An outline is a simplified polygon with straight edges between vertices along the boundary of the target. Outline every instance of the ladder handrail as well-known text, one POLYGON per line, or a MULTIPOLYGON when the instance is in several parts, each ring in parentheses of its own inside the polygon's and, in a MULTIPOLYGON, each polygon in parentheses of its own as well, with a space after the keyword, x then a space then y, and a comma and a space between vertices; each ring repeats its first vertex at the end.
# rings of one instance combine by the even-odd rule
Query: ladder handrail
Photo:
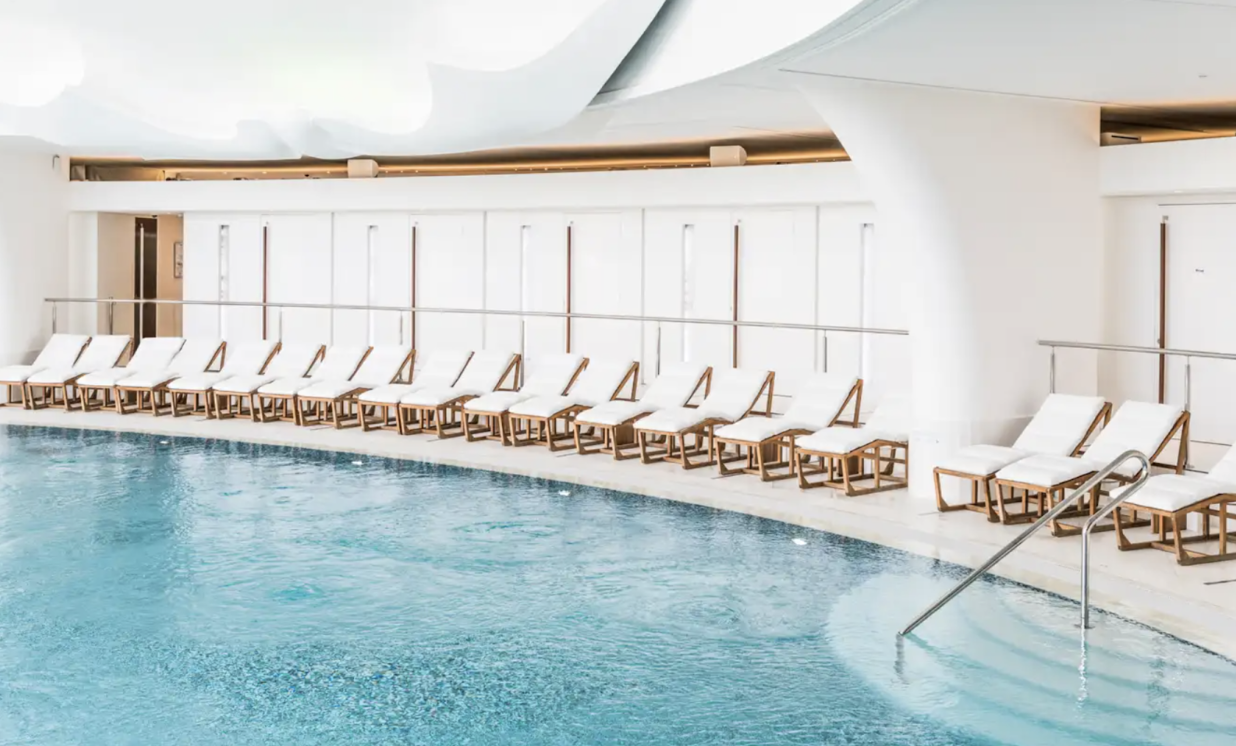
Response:
POLYGON ((1150 474, 1150 460, 1141 452, 1130 450, 1123 453, 1094 474, 1056 506, 1042 516, 1022 533, 1007 544, 929 607, 897 634, 900 638, 910 633, 1020 546, 1034 534, 1082 498, 1128 460, 1135 459, 1141 462, 1141 474, 1119 498, 1110 503, 1089 519, 1083 530, 1083 562, 1082 569, 1083 619, 1088 621, 1088 542, 1090 529, 1097 520, 1106 515, 1129 496, 1138 490, 1150 474))
POLYGON ((1081 581, 1082 627, 1083 631, 1090 628, 1089 586, 1089 541, 1092 530, 1099 520, 1103 519, 1144 486, 1149 476, 1149 467, 1143 470, 1139 478, 1123 490, 1120 495, 1112 498, 1093 515, 1087 521, 1082 530, 1081 581))

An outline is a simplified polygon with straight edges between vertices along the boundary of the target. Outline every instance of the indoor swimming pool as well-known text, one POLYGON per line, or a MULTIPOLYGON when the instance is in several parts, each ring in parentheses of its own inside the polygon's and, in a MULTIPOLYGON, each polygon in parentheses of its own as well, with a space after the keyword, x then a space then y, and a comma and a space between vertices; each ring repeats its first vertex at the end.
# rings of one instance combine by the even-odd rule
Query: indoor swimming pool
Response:
POLYGON ((894 632, 962 573, 959 568, 876 545, 744 515, 564 483, 363 456, 153 435, 11 427, 0 430, 0 744, 272 744, 551 744, 844 744, 858 746, 1038 746, 1236 743, 1236 665, 1176 639, 1100 612, 1083 652, 1074 602, 1001 581, 981 581, 899 647, 894 632))

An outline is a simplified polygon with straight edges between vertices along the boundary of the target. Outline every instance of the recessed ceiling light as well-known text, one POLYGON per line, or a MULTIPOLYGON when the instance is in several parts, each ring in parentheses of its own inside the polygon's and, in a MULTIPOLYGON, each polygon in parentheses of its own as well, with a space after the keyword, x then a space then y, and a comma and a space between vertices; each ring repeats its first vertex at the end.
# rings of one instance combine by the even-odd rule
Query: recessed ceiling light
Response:
POLYGON ((1203 79, 1208 78, 1208 74, 1206 74, 1202 73, 1204 74, 1199 74, 1198 77, 1203 79))

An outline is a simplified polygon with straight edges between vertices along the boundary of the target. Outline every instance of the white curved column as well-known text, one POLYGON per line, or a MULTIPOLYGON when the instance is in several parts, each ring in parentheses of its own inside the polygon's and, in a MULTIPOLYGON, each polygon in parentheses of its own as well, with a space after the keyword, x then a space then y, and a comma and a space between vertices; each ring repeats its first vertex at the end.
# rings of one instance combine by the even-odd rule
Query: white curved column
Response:
POLYGON ((67 290, 68 222, 67 201, 67 179, 64 172, 55 166, 52 154, 0 150, 0 365, 28 362, 45 342, 50 331, 50 309, 43 302, 43 297, 64 295, 67 290))
MULTIPOLYGON (((881 245, 892 241, 911 262, 906 305, 910 317, 915 425, 911 447, 911 492, 916 495, 931 495, 931 470, 940 455, 976 442, 1009 443, 1048 392, 1048 353, 1035 344, 1038 338, 1098 339, 1102 225, 1098 162, 1098 107, 1093 105, 821 77, 800 84, 846 148, 876 204, 881 245)), ((1094 360, 1070 360, 1069 377, 1058 376, 1058 390, 1091 394, 1096 384, 1094 360)))

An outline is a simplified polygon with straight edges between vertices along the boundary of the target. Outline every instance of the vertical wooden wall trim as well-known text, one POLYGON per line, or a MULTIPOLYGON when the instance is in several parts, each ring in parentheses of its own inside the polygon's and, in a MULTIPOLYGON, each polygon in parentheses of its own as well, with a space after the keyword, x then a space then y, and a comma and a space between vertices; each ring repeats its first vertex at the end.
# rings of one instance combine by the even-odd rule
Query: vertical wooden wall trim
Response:
MULTIPOLYGON (((1158 345, 1159 349, 1166 349, 1167 277, 1168 223, 1168 217, 1164 215, 1160 223, 1159 244, 1159 292, 1158 345)), ((1158 355, 1158 403, 1164 403, 1165 399, 1166 355, 1158 355)))
MULTIPOLYGON (((739 289, 740 241, 740 226, 736 221, 733 231, 733 257, 732 320, 736 322, 739 320, 739 289)), ((739 364, 739 328, 736 323, 732 328, 732 367, 737 368, 739 364)))
MULTIPOLYGON (((411 225, 411 273, 410 306, 415 309, 417 303, 417 256, 418 228, 415 222, 411 225)), ((412 350, 416 350, 416 313, 415 310, 411 312, 410 323, 410 346, 412 350)))
POLYGON ((269 279, 269 225, 265 223, 262 227, 262 333, 263 342, 268 340, 268 307, 264 304, 268 303, 269 279))
POLYGON ((571 353, 572 343, 572 319, 570 315, 572 311, 572 271, 573 249, 573 224, 568 221, 566 232, 566 306, 565 310, 568 315, 566 319, 566 332, 565 343, 566 353, 571 353))

